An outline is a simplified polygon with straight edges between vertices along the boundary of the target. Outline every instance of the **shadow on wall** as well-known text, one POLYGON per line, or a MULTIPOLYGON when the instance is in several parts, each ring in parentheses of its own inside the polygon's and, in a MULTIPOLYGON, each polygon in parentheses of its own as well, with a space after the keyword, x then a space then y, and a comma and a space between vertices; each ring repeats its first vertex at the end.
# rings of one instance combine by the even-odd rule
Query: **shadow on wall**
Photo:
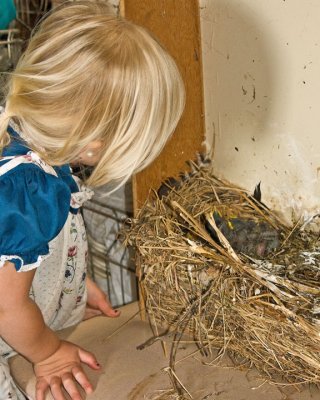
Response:
MULTIPOLYGON (((248 175, 248 167, 253 171, 248 165, 263 149, 259 149, 259 143, 268 132, 267 128, 271 111, 275 104, 273 100, 275 88, 272 40, 268 34, 267 27, 258 15, 243 2, 228 0, 202 0, 200 4, 204 71, 207 137, 209 148, 213 149, 213 156, 216 170, 223 171, 228 170, 228 176, 223 175, 227 178, 232 180, 234 170, 239 178, 239 170, 243 170, 243 174, 248 175)), ((252 184, 261 179, 254 172, 252 178, 244 184, 252 184)))

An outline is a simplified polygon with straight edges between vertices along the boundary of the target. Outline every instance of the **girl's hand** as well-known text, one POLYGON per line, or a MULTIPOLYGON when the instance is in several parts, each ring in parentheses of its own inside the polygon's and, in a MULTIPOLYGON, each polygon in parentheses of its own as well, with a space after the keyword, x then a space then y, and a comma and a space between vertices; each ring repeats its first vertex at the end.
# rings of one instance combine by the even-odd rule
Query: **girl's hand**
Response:
POLYGON ((43 361, 34 364, 34 371, 37 379, 36 388, 36 400, 44 400, 47 390, 50 388, 52 396, 55 400, 63 400, 67 398, 63 393, 63 389, 67 392, 72 400, 81 400, 82 397, 76 384, 76 382, 82 387, 86 394, 93 393, 93 388, 81 366, 81 362, 98 371, 100 367, 94 355, 71 343, 66 341, 62 341, 56 352, 43 361))
POLYGON ((99 315, 104 315, 110 317, 120 317, 120 310, 114 310, 107 296, 91 279, 87 277, 86 279, 87 291, 87 306, 85 315, 83 319, 87 319, 99 315))

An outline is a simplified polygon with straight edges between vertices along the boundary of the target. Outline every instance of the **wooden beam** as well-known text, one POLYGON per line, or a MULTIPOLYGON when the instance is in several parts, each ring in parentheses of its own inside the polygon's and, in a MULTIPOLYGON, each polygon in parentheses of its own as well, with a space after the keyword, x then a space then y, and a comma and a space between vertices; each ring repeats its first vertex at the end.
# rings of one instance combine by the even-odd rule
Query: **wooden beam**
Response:
POLYGON ((199 12, 199 5, 197 0, 121 0, 120 9, 122 14, 128 19, 146 28, 154 34, 174 58, 179 68, 186 87, 186 107, 181 120, 174 134, 158 158, 148 167, 133 178, 133 186, 134 208, 135 213, 144 203, 151 188, 157 189, 164 180, 170 176, 177 177, 179 173, 187 170, 186 161, 195 158, 197 152, 201 152, 204 139, 204 125, 203 92, 199 12))

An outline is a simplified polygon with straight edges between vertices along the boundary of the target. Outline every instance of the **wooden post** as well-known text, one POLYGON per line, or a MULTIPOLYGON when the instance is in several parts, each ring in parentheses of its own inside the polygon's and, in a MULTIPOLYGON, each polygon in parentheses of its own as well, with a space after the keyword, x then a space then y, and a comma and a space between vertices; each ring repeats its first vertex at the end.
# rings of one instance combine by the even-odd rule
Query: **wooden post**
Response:
MULTIPOLYGON (((120 0, 120 13, 128 19, 146 28, 154 34, 174 58, 179 68, 186 87, 186 105, 185 110, 176 130, 160 155, 152 164, 133 178, 133 199, 135 216, 147 198, 151 188, 157 189, 164 180, 169 177, 178 177, 179 173, 187 170, 186 161, 195 159, 197 152, 203 151, 203 144, 205 136, 204 127, 203 87, 202 74, 200 30, 199 9, 198 0, 120 0)), ((143 293, 140 286, 140 309, 144 307, 143 293)), ((137 264, 137 273, 139 277, 140 270, 137 264)))
POLYGON ((166 48, 176 61, 182 75, 186 88, 186 107, 182 118, 173 136, 157 159, 143 171, 135 176, 133 181, 134 193, 134 206, 135 212, 142 206, 148 195, 150 188, 158 188, 163 180, 170 176, 176 176, 187 169, 185 162, 194 159, 197 152, 201 151, 204 138, 204 125, 203 92, 200 35, 199 8, 197 0, 122 0, 120 9, 126 18, 145 27, 153 33, 166 48))

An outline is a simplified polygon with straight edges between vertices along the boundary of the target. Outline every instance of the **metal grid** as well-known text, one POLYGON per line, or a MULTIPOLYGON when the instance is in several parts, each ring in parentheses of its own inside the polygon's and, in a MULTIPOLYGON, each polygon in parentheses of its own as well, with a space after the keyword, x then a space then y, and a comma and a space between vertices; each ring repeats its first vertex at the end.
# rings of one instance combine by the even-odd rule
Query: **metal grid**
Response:
POLYGON ((132 217, 132 203, 131 184, 125 186, 109 196, 103 195, 107 191, 107 187, 98 190, 97 196, 92 200, 86 203, 84 207, 83 213, 87 229, 89 248, 89 272, 95 280, 108 295, 113 305, 118 306, 126 304, 136 300, 138 296, 138 288, 135 272, 134 257, 131 250, 124 247, 119 238, 119 234, 123 227, 124 222, 127 218, 132 217))

